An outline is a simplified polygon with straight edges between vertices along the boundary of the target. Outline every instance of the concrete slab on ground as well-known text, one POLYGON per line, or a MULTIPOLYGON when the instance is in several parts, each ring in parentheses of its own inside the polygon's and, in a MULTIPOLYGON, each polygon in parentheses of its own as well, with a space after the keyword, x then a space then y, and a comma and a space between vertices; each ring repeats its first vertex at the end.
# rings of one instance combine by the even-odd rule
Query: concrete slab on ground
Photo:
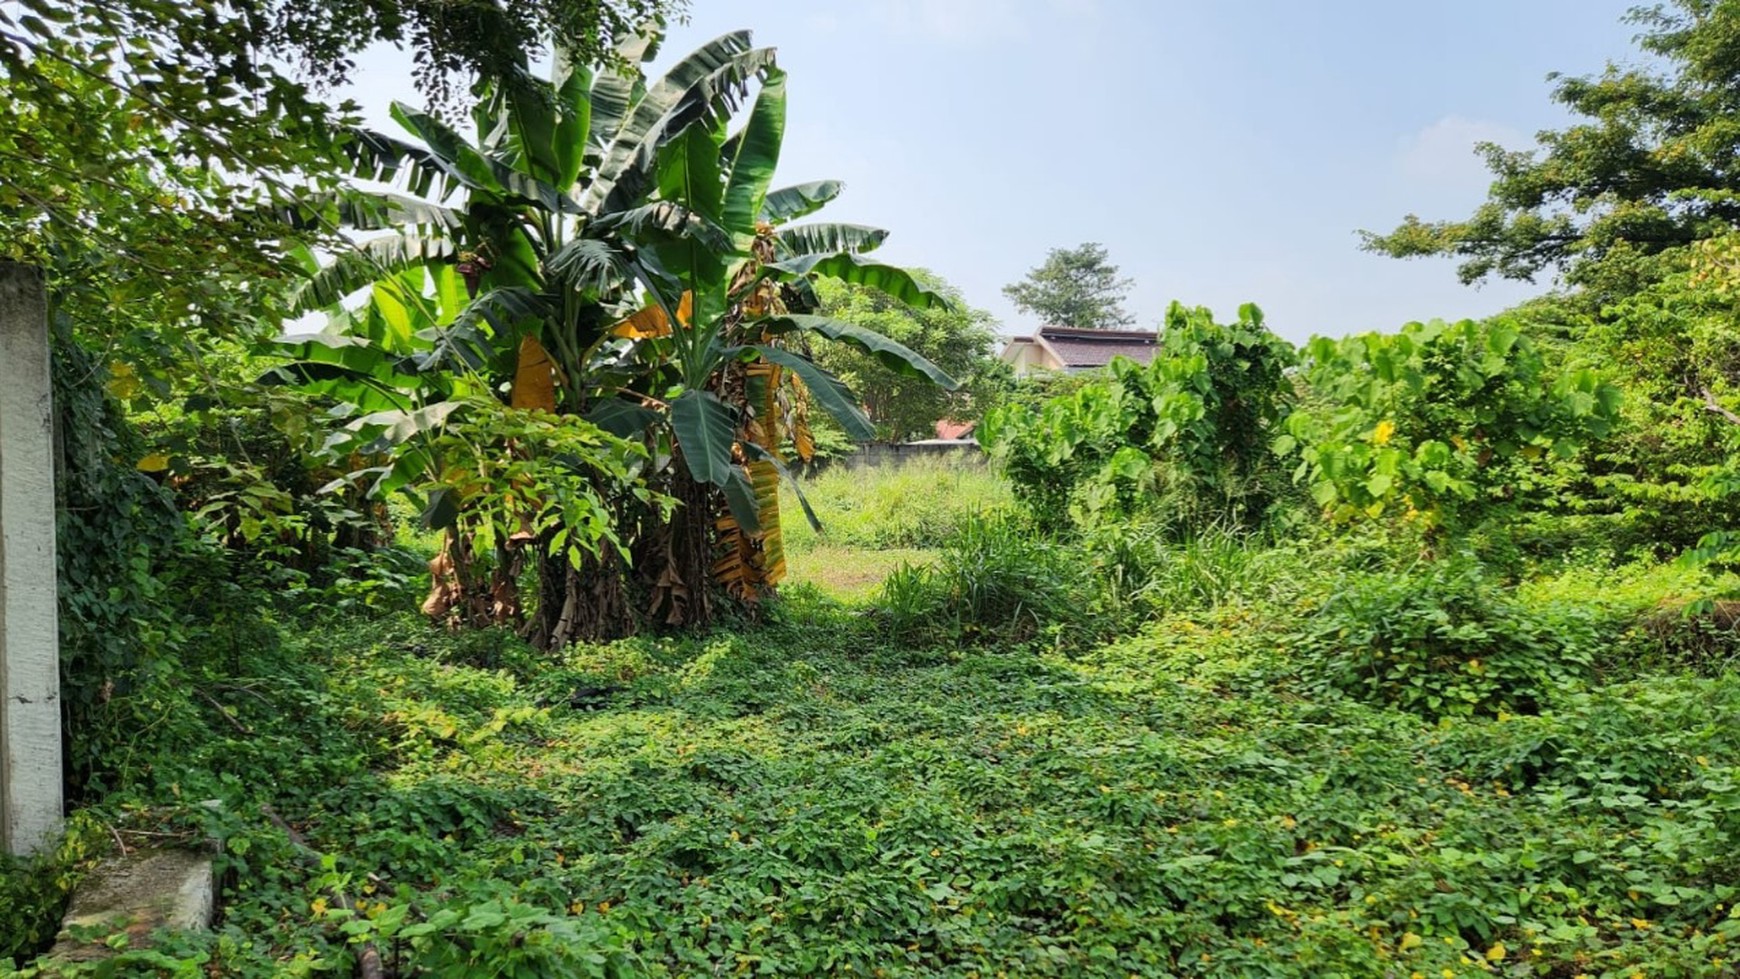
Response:
POLYGON ((201 930, 210 926, 215 909, 216 886, 212 853, 185 849, 138 849, 104 860, 75 892, 49 961, 69 963, 99 960, 114 954, 105 939, 123 931, 128 937, 128 948, 147 947, 150 933, 156 929, 201 930), (91 940, 77 937, 80 933, 92 935, 91 940))

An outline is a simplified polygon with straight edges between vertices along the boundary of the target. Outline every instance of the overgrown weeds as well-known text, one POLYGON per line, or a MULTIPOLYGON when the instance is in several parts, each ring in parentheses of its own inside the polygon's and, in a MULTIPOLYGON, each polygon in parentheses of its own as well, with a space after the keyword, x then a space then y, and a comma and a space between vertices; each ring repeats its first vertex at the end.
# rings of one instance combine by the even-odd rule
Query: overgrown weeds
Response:
MULTIPOLYGON (((824 528, 821 536, 799 519, 786 522, 785 547, 797 553, 824 545, 872 550, 938 547, 957 533, 973 516, 999 513, 1013 505, 1009 483, 990 467, 973 460, 918 460, 895 466, 857 470, 837 465, 803 482, 802 488, 824 528)), ((782 496, 782 512, 793 514, 800 512, 789 487, 782 496)))

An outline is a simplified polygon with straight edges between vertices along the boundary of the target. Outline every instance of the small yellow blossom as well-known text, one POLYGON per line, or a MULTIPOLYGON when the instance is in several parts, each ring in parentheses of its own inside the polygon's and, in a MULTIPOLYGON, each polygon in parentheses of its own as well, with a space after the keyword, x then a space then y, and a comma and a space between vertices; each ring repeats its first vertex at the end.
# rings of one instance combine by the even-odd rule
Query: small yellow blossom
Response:
POLYGON ((1386 419, 1378 423, 1374 429, 1371 438, 1372 442, 1379 445, 1387 444, 1392 438, 1396 428, 1395 424, 1391 421, 1386 419))
POLYGON ((1502 942, 1497 942, 1486 951, 1485 956, 1488 961, 1497 962, 1501 961, 1507 956, 1508 952, 1505 946, 1502 942))

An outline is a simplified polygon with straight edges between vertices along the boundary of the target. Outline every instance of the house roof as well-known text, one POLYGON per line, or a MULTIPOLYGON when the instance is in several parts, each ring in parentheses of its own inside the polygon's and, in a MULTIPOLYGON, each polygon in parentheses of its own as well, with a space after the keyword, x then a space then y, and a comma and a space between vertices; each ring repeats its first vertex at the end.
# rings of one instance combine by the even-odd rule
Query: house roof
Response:
POLYGON ((1122 356, 1144 365, 1153 362, 1157 349, 1157 336, 1154 332, 1084 329, 1046 326, 1032 336, 1012 338, 1010 347, 1023 343, 1037 344, 1051 353, 1066 370, 1081 370, 1106 366, 1114 356, 1122 356))
POLYGON ((976 422, 972 421, 961 422, 948 419, 941 419, 936 422, 934 428, 935 438, 941 440, 959 440, 964 439, 971 435, 976 427, 976 422))

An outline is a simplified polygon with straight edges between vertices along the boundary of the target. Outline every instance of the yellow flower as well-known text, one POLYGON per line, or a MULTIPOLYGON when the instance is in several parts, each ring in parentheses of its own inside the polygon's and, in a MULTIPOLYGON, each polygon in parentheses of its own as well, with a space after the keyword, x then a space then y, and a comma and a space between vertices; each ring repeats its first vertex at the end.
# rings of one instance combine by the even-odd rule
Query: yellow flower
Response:
POLYGON ((323 898, 316 898, 311 904, 311 908, 315 916, 324 916, 328 910, 328 902, 323 898))
POLYGON ((1485 956, 1489 961, 1496 962, 1502 961, 1507 956, 1507 950, 1502 942, 1497 942, 1486 951, 1485 956))
POLYGON ((1375 427, 1371 437, 1372 442, 1379 445, 1387 444, 1393 436, 1396 426, 1391 420, 1380 421, 1375 427))

